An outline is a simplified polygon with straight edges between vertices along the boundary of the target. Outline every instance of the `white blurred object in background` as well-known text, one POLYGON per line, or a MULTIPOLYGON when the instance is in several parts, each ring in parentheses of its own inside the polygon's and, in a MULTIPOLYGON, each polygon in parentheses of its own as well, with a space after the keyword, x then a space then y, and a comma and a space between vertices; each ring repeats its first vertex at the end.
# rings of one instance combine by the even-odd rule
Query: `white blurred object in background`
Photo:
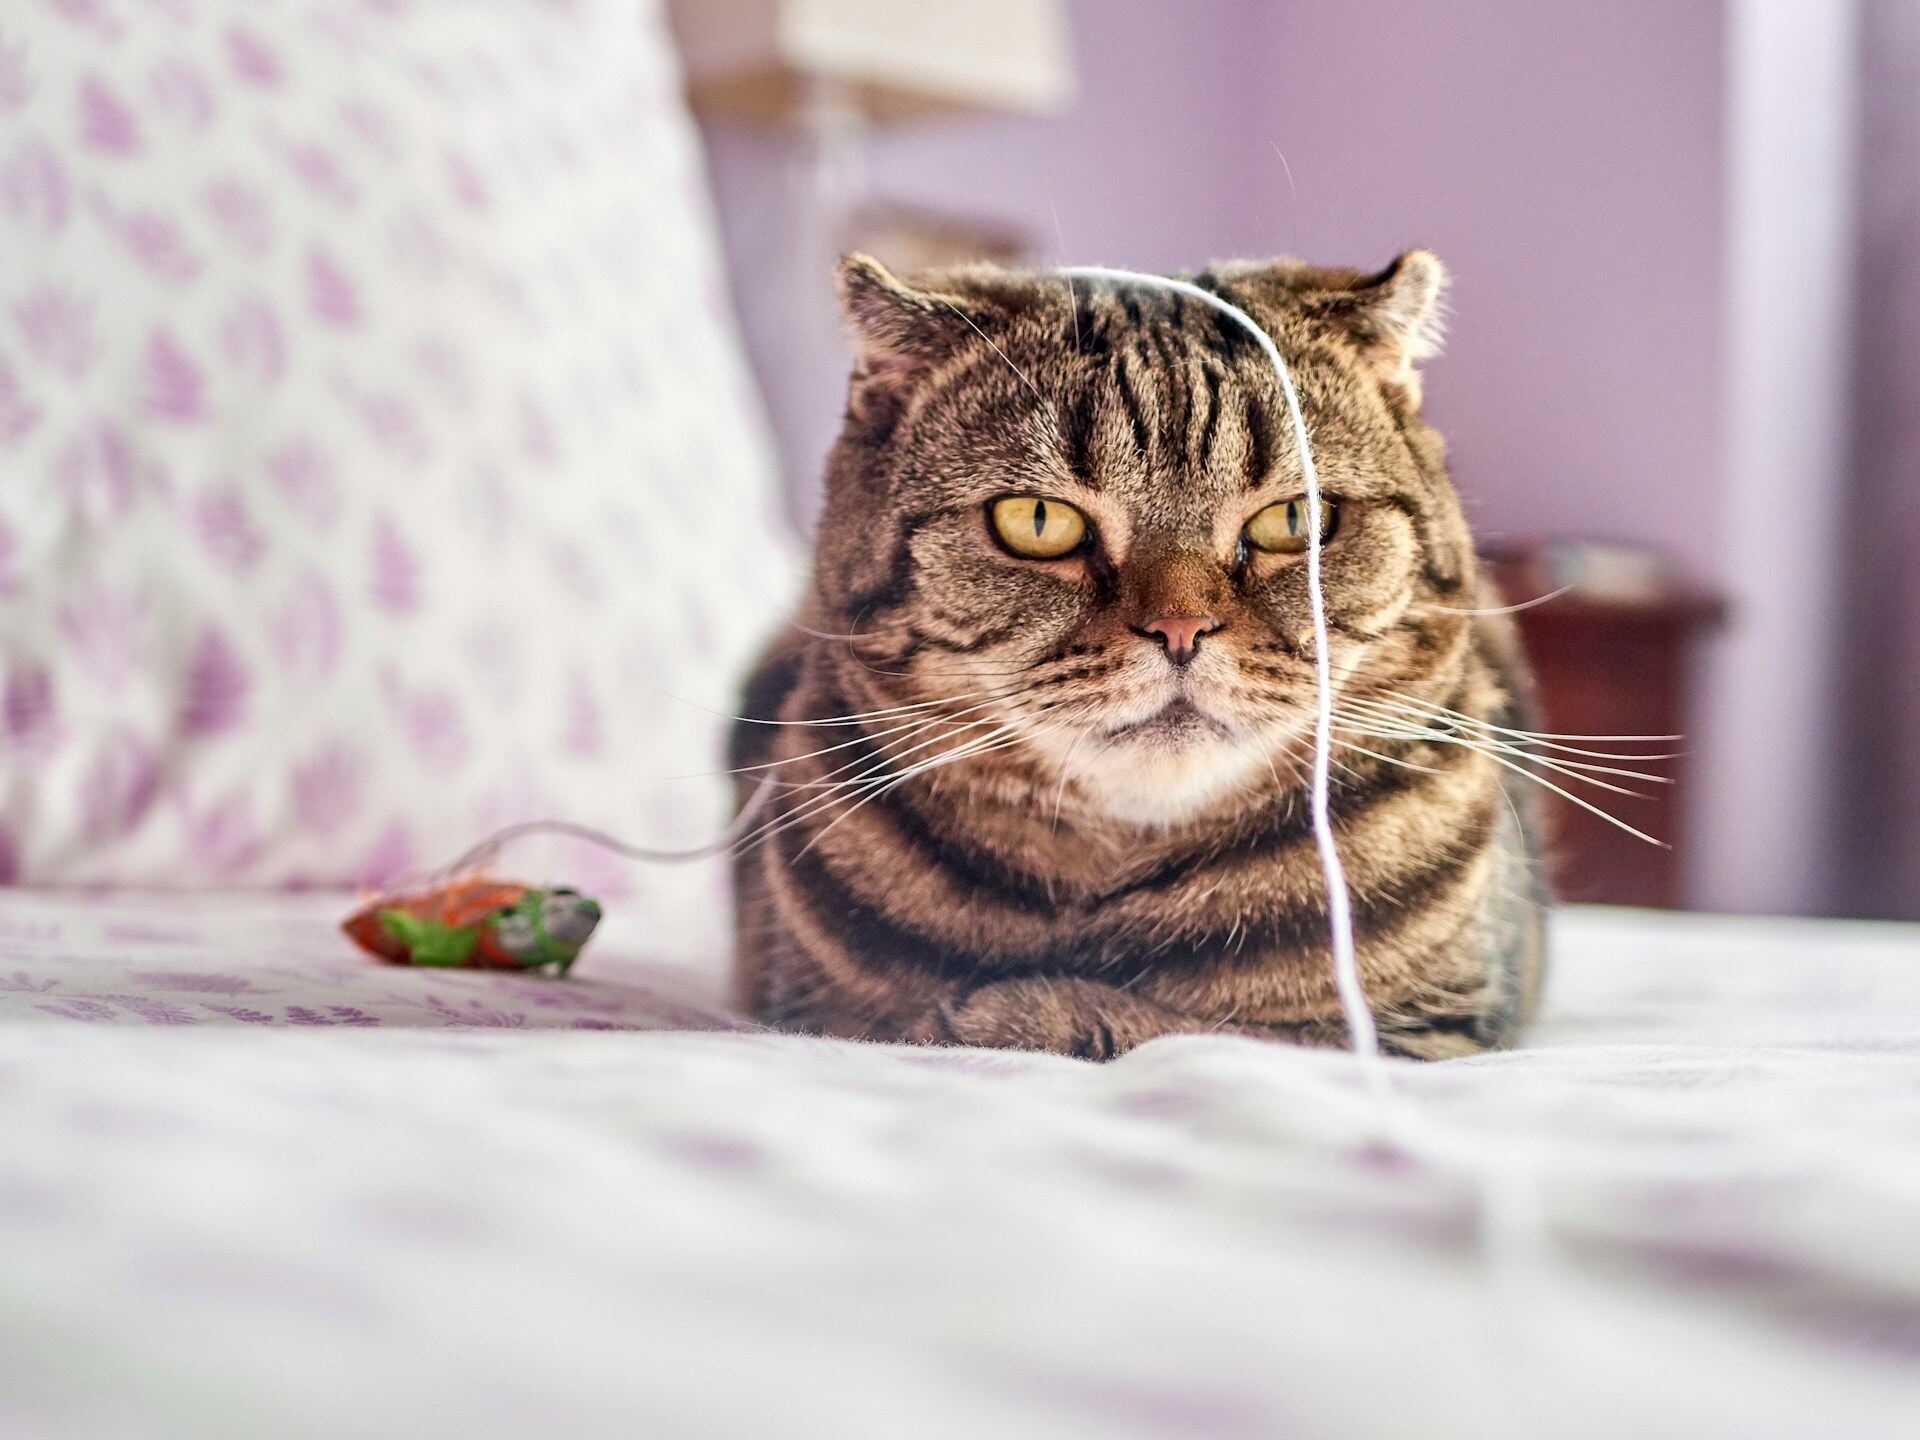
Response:
POLYGON ((897 120, 956 110, 1054 113, 1065 105, 1072 89, 1064 16, 1058 0, 950 0, 938 5, 901 4, 896 0, 675 0, 669 8, 695 108, 704 116, 726 115, 784 124, 808 121, 823 90, 837 91, 840 103, 868 120, 897 120))

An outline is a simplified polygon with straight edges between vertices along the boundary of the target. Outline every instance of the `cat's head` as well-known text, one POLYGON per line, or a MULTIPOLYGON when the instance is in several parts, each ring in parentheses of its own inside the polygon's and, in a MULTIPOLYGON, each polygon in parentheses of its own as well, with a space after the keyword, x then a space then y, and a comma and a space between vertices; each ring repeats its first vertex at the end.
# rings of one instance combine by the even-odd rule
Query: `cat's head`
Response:
MULTIPOLYGON (((823 617, 852 635, 851 654, 907 700, 946 696, 971 721, 1000 721, 1092 806, 1134 824, 1178 824, 1296 765, 1309 742, 1315 695, 1302 465, 1279 380, 1255 337, 1214 308, 1159 288, 975 267, 900 279, 858 255, 842 263, 839 291, 857 352, 844 430, 830 463, 816 579, 823 617)), ((1314 268, 1291 260, 1218 266, 1193 279, 1248 312, 1278 344, 1298 388, 1323 498, 1323 581, 1333 672, 1344 691, 1421 681, 1456 661, 1466 633, 1457 597, 1471 582, 1472 546, 1434 434, 1420 421, 1417 364, 1437 349, 1444 270, 1430 254, 1413 250, 1376 275, 1314 268)))

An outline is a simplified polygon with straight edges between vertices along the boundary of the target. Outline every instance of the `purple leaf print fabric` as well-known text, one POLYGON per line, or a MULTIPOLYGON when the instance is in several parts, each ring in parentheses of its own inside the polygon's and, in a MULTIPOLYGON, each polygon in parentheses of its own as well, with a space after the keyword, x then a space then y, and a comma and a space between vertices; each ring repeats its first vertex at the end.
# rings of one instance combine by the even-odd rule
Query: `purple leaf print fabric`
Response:
POLYGON ((236 379, 250 382, 258 389, 265 390, 276 384, 285 371, 287 360, 285 336, 270 302, 258 297, 243 297, 232 306, 221 326, 221 338, 225 361, 236 379))
POLYGON ((205 378, 201 369, 169 330, 159 329, 152 334, 147 351, 147 409, 156 418, 180 424, 192 424, 202 420, 205 412, 205 378))
MULTIPOLYGON (((0 448, 10 449, 26 439, 37 428, 43 412, 26 398, 21 380, 13 368, 4 358, 0 356, 0 448)), ((12 533, 8 529, 7 533, 10 546, 12 533)))
POLYGON ((276 50, 245 26, 235 24, 226 31, 227 47, 234 75, 245 84, 264 89, 277 88, 285 77, 276 50))
POLYGON ((0 112, 15 112, 23 108, 33 89, 32 78, 28 70, 25 47, 0 39, 0 112))
POLYGON ((309 758, 295 765, 289 775, 289 786, 293 822, 301 829, 322 836, 334 835, 353 819, 364 801, 365 763, 357 750, 342 740, 328 741, 309 758))
POLYGON ((208 488, 194 502, 193 520, 206 556, 212 564, 239 574, 249 573, 265 554, 266 540, 253 520, 244 491, 236 485, 225 484, 208 488))
POLYGON ((360 317, 359 301, 354 285, 335 260, 324 249, 316 248, 308 254, 307 269, 313 314, 325 324, 344 327, 356 324, 360 317))
POLYGON ((0 730, 10 747, 22 754, 48 750, 56 740, 56 713, 53 672, 46 664, 23 660, 10 667, 0 688, 0 730))
POLYGON ((96 751, 80 784, 80 834, 89 845, 102 845, 127 836, 137 829, 158 797, 161 775, 158 761, 149 745, 135 732, 121 727, 110 734, 105 744, 96 751))
MULTIPOLYGON (((0 811, 14 876, 30 884, 353 884, 450 859, 492 826, 547 813, 669 846, 708 840, 726 825, 729 797, 714 771, 734 685, 798 575, 759 418, 724 308, 695 144, 656 5, 613 0, 258 5, 251 0, 35 0, 0 7, 0 421, 0 561, 0 811), (716 556, 753 555, 755 583, 743 587, 716 556)), ((659 884, 614 865, 607 877, 644 896, 660 938, 680 953, 709 952, 725 930, 719 864, 659 884)), ((600 862, 532 843, 508 860, 531 871, 600 862)))
POLYGON ((332 674, 339 660, 344 627, 339 605, 324 574, 315 569, 295 578, 285 599, 272 618, 270 635, 284 678, 296 685, 322 685, 332 674))
POLYGON ((213 736, 237 726, 243 721, 251 677, 247 667, 220 630, 210 626, 203 630, 190 656, 185 676, 185 690, 178 724, 182 734, 191 737, 213 736))
POLYGON ((90 75, 79 81, 78 102, 81 137, 88 146, 98 151, 118 156, 129 155, 140 148, 140 131, 135 115, 104 79, 90 75))
POLYGON ((52 284, 32 291, 14 307, 13 315, 19 335, 28 353, 69 383, 83 379, 91 368, 99 349, 92 304, 67 287, 52 284))
POLYGON ((381 609, 398 613, 412 611, 419 604, 420 568, 415 553, 389 517, 383 516, 375 524, 372 543, 371 568, 372 572, 371 591, 373 600, 381 609))
POLYGON ((28 238, 47 240, 65 230, 71 207, 71 190, 64 166, 51 146, 40 137, 29 134, 18 140, 0 172, 0 212, 28 238))

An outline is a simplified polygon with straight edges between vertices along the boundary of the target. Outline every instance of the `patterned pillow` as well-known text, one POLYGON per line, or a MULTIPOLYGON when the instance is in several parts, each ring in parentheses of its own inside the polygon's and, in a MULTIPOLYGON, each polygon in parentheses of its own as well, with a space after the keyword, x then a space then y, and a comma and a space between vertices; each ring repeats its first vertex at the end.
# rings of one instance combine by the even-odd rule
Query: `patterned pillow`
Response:
MULTIPOLYGON (((449 858, 489 826, 542 813, 606 825, 655 843, 698 843, 724 824, 723 788, 717 768, 717 716, 794 569, 776 524, 771 461, 727 317, 698 155, 656 8, 626 0, 354 0, 262 6, 247 0, 32 0, 0 9, 0 879, 34 883, 257 884, 373 882, 449 858)), ((673 875, 639 879, 668 939, 714 939, 722 923, 707 888, 673 875)), ((605 888, 622 872, 573 874, 605 888)))

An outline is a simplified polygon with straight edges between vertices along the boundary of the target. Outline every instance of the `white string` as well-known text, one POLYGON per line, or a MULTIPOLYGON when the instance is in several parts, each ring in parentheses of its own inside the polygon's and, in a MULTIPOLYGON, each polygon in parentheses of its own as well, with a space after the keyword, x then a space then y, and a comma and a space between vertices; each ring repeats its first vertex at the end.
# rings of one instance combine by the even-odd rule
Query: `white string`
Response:
POLYGON ((1309 793, 1311 823, 1326 887, 1331 946, 1336 985, 1353 1052, 1361 1057, 1368 1082, 1378 1093, 1387 1087, 1385 1067, 1379 1064, 1378 1034, 1356 961, 1349 892, 1330 817, 1333 699, 1328 623, 1321 577, 1320 490, 1309 438, 1294 380, 1274 340, 1243 309, 1191 282, 1134 271, 1096 266, 1073 266, 1058 271, 1062 276, 1101 279, 1167 290, 1198 301, 1231 318, 1255 339, 1273 368, 1284 395, 1303 474, 1308 523, 1307 572, 1316 677, 1315 738, 1309 793))
POLYGON ((508 843, 534 835, 553 835, 580 840, 632 860, 665 864, 695 861, 723 854, 742 838, 766 804, 774 783, 772 775, 763 779, 718 839, 690 848, 662 848, 637 845, 596 827, 560 819, 537 819, 509 824, 494 830, 453 861, 434 870, 418 872, 382 887, 395 893, 417 886, 434 887, 488 866, 508 843))
POLYGON ((1312 826, 1326 887, 1336 985, 1350 1041, 1386 1137, 1410 1153, 1424 1155, 1462 1172, 1477 1194, 1482 1243, 1495 1293, 1503 1298, 1512 1338, 1542 1358, 1563 1359, 1545 1352, 1545 1312, 1553 1278, 1547 1222, 1535 1177, 1524 1157, 1417 1110, 1392 1086, 1390 1071, 1379 1052, 1377 1029, 1356 960, 1349 893, 1330 818, 1333 706, 1329 635, 1321 574, 1319 483, 1297 389, 1275 342, 1247 313, 1220 297, 1187 281, 1110 267, 1076 266, 1059 269, 1061 275, 1141 285, 1178 293, 1226 314, 1253 336, 1273 368, 1284 395, 1303 472, 1308 524, 1307 572, 1316 677, 1315 746, 1309 786, 1312 826))

